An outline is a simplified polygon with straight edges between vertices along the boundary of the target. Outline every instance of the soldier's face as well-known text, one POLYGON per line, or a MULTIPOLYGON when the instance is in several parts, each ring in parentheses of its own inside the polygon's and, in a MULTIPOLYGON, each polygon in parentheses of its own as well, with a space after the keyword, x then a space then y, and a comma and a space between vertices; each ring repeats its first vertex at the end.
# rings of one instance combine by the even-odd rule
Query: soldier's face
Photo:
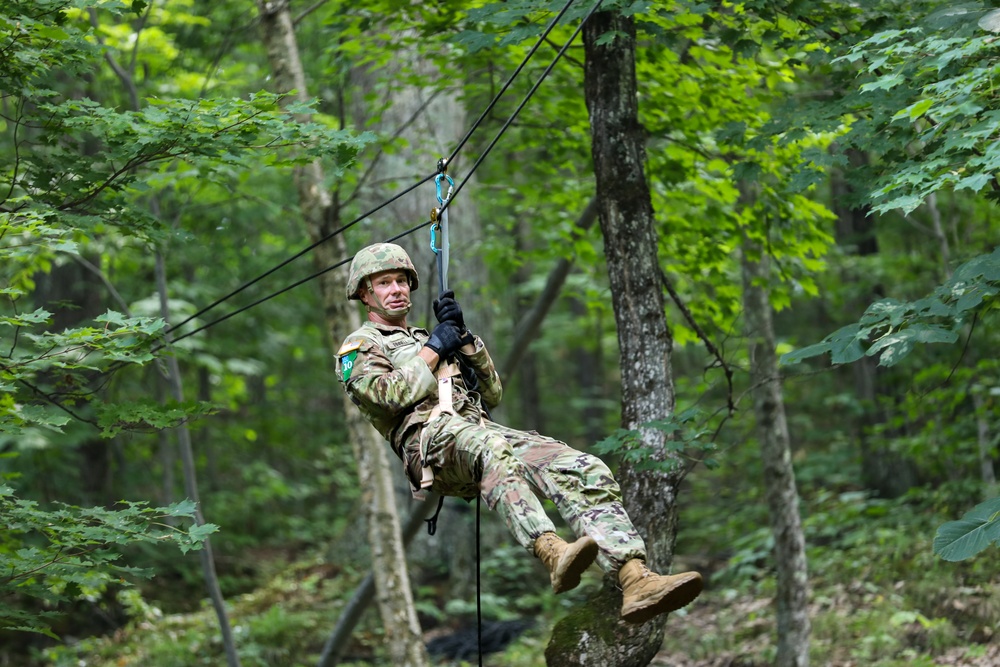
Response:
POLYGON ((373 295, 365 290, 361 292, 362 299, 367 305, 376 306, 380 303, 382 307, 390 311, 407 308, 410 304, 410 287, 407 273, 403 271, 390 270, 374 274, 370 277, 371 283, 377 302, 373 299, 373 295))

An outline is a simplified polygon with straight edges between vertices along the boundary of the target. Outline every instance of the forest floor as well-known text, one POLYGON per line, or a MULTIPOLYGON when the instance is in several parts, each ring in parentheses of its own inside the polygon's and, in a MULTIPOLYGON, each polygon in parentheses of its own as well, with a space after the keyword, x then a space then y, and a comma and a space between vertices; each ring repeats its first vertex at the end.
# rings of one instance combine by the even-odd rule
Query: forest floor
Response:
MULTIPOLYGON (((773 600, 744 596, 732 600, 714 599, 710 596, 695 605, 682 617, 676 616, 668 622, 665 647, 650 664, 655 667, 770 667, 773 663, 773 600), (733 623, 734 618, 745 619, 738 632, 733 623)), ((811 663, 814 667, 869 667, 874 664, 897 664, 890 654, 898 656, 898 664, 941 667, 997 667, 1000 663, 1000 646, 998 642, 936 648, 928 645, 927 634, 922 623, 914 621, 909 628, 902 628, 902 640, 897 642, 883 636, 881 651, 872 648, 871 636, 852 641, 834 643, 830 637, 812 636, 813 656, 811 663)), ((850 617, 854 611, 849 604, 840 609, 829 607, 820 612, 842 618, 850 617)))
MULTIPOLYGON (((927 546, 928 526, 909 520, 901 531, 902 509, 886 514, 893 523, 891 532, 876 520, 863 522, 842 541, 814 549, 810 563, 810 658, 812 667, 995 667, 1000 665, 1000 578, 990 557, 950 564, 935 556, 927 546)), ((243 667, 304 667, 313 665, 346 603, 368 570, 363 567, 344 567, 324 553, 269 552, 253 552, 259 569, 251 584, 228 599, 243 667)), ((721 557, 676 558, 675 567, 703 572, 707 588, 694 603, 668 617, 663 648, 651 663, 656 667, 770 667, 775 655, 774 573, 768 566, 767 543, 750 542, 721 557)), ((158 577, 143 597, 136 588, 121 592, 118 603, 125 621, 114 632, 53 646, 30 662, 5 662, 0 646, 0 665, 40 667, 216 667, 224 664, 215 618, 206 602, 197 600, 185 610, 159 611, 161 596, 171 583, 158 577)), ((583 604, 600 586, 601 571, 591 567, 579 588, 557 597, 548 590, 543 566, 512 548, 492 550, 484 566, 484 618, 504 619, 496 652, 484 655, 484 667, 545 667, 544 652, 554 623, 574 605, 583 604)), ((434 667, 470 667, 477 651, 474 595, 452 600, 446 577, 439 574, 416 582, 415 597, 428 642, 446 640, 464 651, 464 655, 434 653, 434 667)), ((360 619, 340 667, 386 667, 384 636, 376 609, 370 608, 360 619)), ((178 591, 194 590, 177 581, 178 591)))
MULTIPOLYGON (((816 580, 812 597, 811 666, 816 667, 997 667, 1000 663, 1000 617, 994 613, 995 588, 953 589, 950 597, 942 595, 940 607, 927 607, 926 614, 908 610, 913 600, 904 596, 905 585, 895 585, 895 592, 856 582, 847 586, 816 580)), ((709 587, 693 605, 668 617, 663 648, 650 664, 656 667, 771 667, 774 663, 776 637, 773 598, 752 587, 742 590, 709 587)), ((552 619, 540 621, 501 653, 488 654, 484 660, 485 667, 542 667, 552 619)), ((437 657, 436 667, 469 667, 476 664, 473 656, 462 659, 437 657)), ((475 647, 474 626, 465 625, 461 634, 475 647)), ((440 638, 440 630, 427 637, 440 638)))
MULTIPOLYGON (((918 613, 909 586, 876 587, 869 582, 836 583, 813 581, 811 664, 815 667, 996 667, 1000 662, 1000 616, 997 612, 1000 582, 993 576, 993 585, 961 588, 938 585, 935 591, 946 590, 918 613)), ((234 600, 233 621, 238 630, 245 667, 296 667, 315 664, 317 653, 358 577, 316 563, 286 567, 265 586, 234 600)), ((767 579, 741 589, 709 586, 695 604, 668 617, 663 648, 650 664, 656 667, 768 667, 773 664, 775 627, 771 584, 767 579)), ((29 663, 41 667, 170 667, 223 664, 210 611, 203 607, 200 611, 172 614, 149 613, 117 632, 50 655, 48 660, 29 663)), ((484 667, 545 667, 544 650, 560 604, 520 618, 525 621, 516 631, 508 625, 507 649, 484 656, 484 667)), ((341 667, 387 666, 377 614, 369 610, 358 627, 341 667)), ((468 667, 475 664, 475 615, 461 630, 466 653, 462 658, 435 656, 434 667, 468 667)), ((449 632, 446 623, 427 633, 426 640, 440 639, 449 632)), ((590 573, 592 579, 579 588, 596 590, 598 573, 590 573)), ((587 591, 577 591, 581 597, 572 604, 583 602, 587 591)), ((914 581, 912 586, 919 590, 927 581, 914 581)))

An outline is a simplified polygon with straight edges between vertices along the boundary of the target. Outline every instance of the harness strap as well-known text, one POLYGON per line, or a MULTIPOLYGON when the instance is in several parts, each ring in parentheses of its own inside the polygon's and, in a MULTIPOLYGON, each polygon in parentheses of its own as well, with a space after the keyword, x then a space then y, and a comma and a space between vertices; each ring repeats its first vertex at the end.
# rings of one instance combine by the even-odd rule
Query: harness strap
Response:
MULTIPOLYGON (((453 403, 453 378, 462 374, 459 366, 454 362, 440 365, 435 374, 438 382, 438 404, 432 409, 427 422, 432 421, 443 414, 454 414, 453 403)), ((429 488, 433 485, 434 479, 433 469, 425 463, 429 438, 424 438, 421 444, 421 463, 422 467, 421 474, 420 490, 429 488)))

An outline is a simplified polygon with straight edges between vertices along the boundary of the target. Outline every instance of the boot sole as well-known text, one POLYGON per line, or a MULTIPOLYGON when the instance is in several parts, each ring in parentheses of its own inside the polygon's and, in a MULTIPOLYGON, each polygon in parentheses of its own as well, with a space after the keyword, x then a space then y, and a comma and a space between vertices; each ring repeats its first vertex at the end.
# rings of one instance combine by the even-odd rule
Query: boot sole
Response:
POLYGON ((621 617, 626 622, 636 624, 643 623, 658 615, 668 613, 683 608, 695 600, 701 593, 703 586, 702 577, 697 573, 692 573, 690 577, 678 581, 674 587, 664 592, 660 597, 645 600, 627 609, 623 607, 621 617))
POLYGON ((557 594, 573 589, 580 583, 582 574, 586 571, 595 560, 599 550, 596 542, 590 536, 585 536, 568 546, 568 549, 575 549, 575 553, 568 550, 563 558, 568 560, 560 579, 552 581, 553 591, 557 594))

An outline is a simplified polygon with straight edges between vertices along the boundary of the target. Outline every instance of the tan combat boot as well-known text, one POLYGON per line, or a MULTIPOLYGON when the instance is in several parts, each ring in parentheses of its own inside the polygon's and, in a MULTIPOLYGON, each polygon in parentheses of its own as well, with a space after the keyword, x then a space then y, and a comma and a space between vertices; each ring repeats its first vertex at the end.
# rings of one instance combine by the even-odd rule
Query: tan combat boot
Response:
POLYGON ((592 564, 598 553, 598 546, 590 536, 581 537, 570 545, 553 532, 546 532, 537 538, 534 544, 535 555, 544 563, 550 573, 550 579, 553 590, 557 594, 575 588, 580 582, 582 573, 592 564))
POLYGON ((632 559, 621 568, 618 575, 623 590, 622 619, 630 623, 642 623, 657 615, 677 610, 691 603, 702 591, 702 576, 696 572, 687 572, 675 575, 659 575, 648 570, 641 559, 632 559))

